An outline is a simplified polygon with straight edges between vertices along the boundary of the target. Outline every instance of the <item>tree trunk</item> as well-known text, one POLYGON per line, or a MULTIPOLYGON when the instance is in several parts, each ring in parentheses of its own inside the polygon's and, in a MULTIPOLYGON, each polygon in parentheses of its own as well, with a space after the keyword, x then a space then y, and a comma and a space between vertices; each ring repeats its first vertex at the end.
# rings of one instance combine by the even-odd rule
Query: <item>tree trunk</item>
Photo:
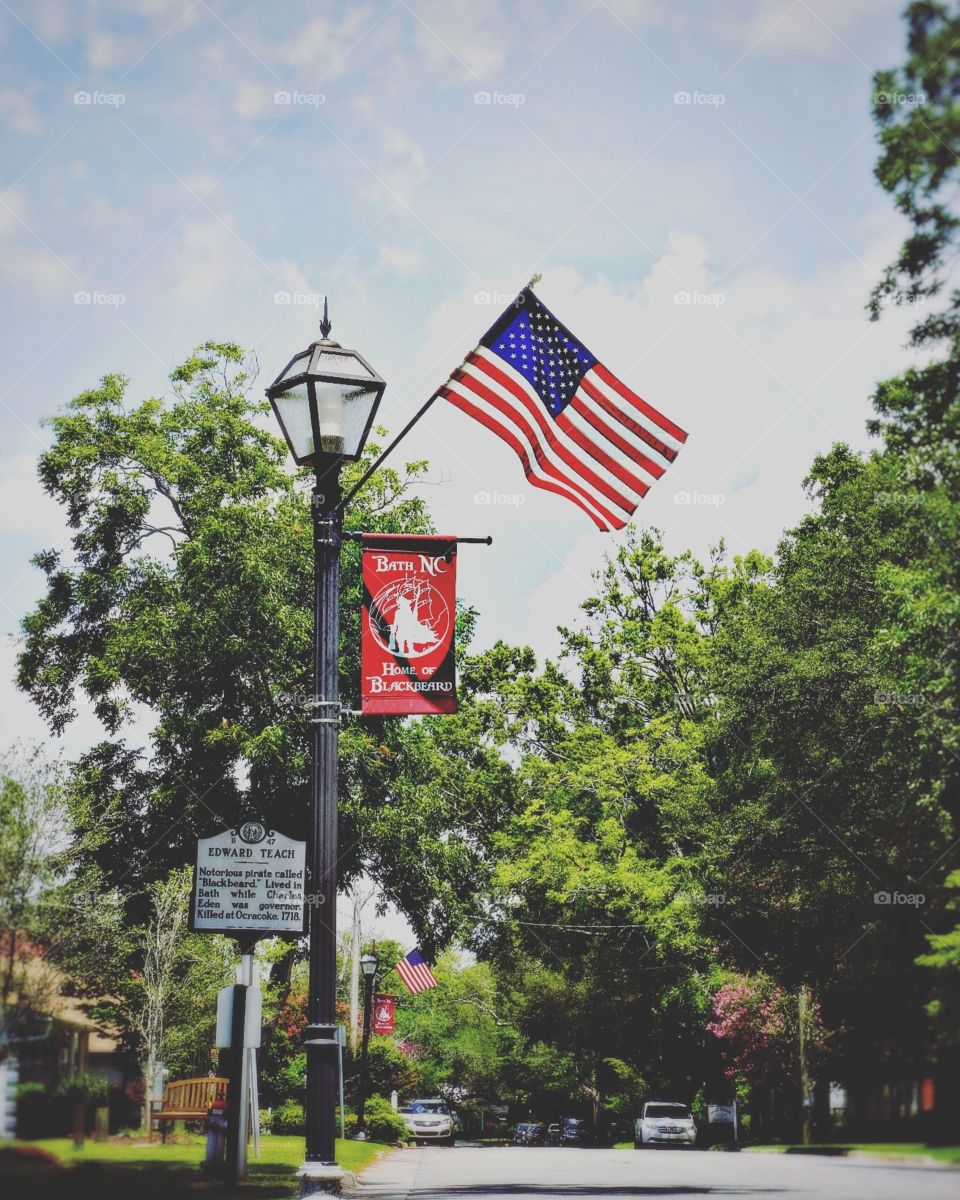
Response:
POLYGON ((72 1133, 73 1143, 75 1147, 82 1147, 84 1143, 86 1132, 86 1102, 80 1101, 74 1105, 73 1116, 73 1126, 72 1133))

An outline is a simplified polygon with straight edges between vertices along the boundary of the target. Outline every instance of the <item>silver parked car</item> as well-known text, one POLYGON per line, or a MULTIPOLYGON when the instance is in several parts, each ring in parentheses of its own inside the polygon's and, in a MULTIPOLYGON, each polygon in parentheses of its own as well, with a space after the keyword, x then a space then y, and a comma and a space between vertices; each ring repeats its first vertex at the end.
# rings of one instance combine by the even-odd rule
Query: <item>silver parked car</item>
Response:
POLYGON ((694 1146, 696 1139, 696 1127, 688 1106, 678 1102, 657 1101, 645 1103, 642 1116, 636 1119, 634 1142, 637 1149, 657 1144, 694 1146))
POLYGON ((454 1119, 446 1102, 442 1099, 415 1099, 399 1108, 399 1115, 403 1117, 410 1137, 416 1142, 438 1142, 448 1145, 453 1145, 455 1140, 454 1119))

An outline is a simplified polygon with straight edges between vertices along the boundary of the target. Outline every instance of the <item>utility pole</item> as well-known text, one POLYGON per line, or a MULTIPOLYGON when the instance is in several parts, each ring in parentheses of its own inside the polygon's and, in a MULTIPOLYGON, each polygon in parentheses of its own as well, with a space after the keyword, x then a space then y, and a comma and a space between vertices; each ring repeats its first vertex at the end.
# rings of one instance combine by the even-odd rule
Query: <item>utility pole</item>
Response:
POLYGON ((358 1035, 360 959, 361 955, 361 936, 360 915, 362 904, 359 890, 355 889, 353 895, 352 925, 351 934, 351 961, 349 987, 349 1001, 350 1011, 349 1036, 351 1049, 356 1050, 358 1035))
POLYGON ((812 1125, 810 1099, 811 1088, 808 1055, 808 1021, 810 1005, 809 987, 803 983, 799 988, 798 1003, 799 1065, 801 1097, 801 1138, 803 1146, 812 1144, 812 1125))

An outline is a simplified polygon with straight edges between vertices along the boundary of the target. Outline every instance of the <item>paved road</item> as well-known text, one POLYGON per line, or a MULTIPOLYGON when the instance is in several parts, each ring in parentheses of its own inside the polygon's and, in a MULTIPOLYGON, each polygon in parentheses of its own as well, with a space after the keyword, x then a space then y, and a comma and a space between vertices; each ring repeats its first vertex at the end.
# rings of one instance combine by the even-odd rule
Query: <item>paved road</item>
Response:
POLYGON ((564 1200, 568 1198, 607 1200, 644 1196, 683 1197, 764 1198, 781 1200, 956 1200, 960 1197, 960 1170, 859 1160, 758 1153, 731 1153, 657 1149, 648 1151, 460 1146, 453 1148, 429 1147, 399 1151, 364 1171, 357 1188, 362 1200, 459 1200, 495 1196, 503 1200, 564 1200))

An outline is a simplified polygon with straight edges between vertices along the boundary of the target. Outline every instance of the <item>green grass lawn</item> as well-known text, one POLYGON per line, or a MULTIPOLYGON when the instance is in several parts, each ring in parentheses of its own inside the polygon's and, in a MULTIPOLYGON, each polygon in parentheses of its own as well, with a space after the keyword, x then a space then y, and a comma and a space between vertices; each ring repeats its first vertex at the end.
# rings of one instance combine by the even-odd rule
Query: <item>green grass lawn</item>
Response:
MULTIPOLYGON (((286 1200, 298 1193, 295 1172, 303 1160, 304 1143, 301 1137, 263 1136, 260 1159, 255 1159, 250 1148, 247 1181, 233 1189, 198 1170, 204 1155, 205 1137, 184 1135, 165 1145, 138 1139, 117 1139, 100 1143, 89 1140, 78 1150, 68 1138, 5 1144, 11 1146, 36 1147, 56 1156, 62 1166, 47 1164, 0 1165, 0 1192, 6 1200, 46 1200, 69 1194, 83 1200, 88 1196, 103 1200, 144 1200, 163 1197, 209 1196, 224 1200, 234 1197, 286 1200)), ((337 1140, 337 1161, 345 1170, 359 1171, 391 1147, 375 1143, 337 1140)))
POLYGON ((921 1143, 852 1143, 818 1144, 811 1146, 776 1144, 750 1146, 744 1149, 752 1151, 837 1154, 842 1152, 855 1153, 868 1153, 894 1158, 908 1158, 923 1157, 944 1163, 960 1163, 960 1146, 931 1146, 921 1143))

